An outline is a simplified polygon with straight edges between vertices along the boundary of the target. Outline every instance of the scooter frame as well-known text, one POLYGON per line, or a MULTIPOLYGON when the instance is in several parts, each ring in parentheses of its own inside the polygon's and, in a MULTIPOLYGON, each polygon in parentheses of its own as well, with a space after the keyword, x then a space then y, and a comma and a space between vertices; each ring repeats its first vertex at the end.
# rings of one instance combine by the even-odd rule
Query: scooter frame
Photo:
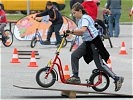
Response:
MULTIPOLYGON (((56 78, 58 81, 58 76, 56 70, 54 68, 55 64, 58 68, 58 70, 61 82, 65 84, 69 84, 71 83, 67 83, 64 76, 62 63, 61 62, 61 58, 60 60, 59 54, 63 44, 65 38, 65 34, 62 40, 61 44, 58 49, 57 48, 56 54, 53 60, 52 59, 48 62, 47 66, 39 70, 36 75, 36 80, 38 84, 42 87, 46 87, 44 88, 52 86, 55 82, 56 78), (52 75, 53 73, 53 78, 51 83, 46 85, 46 84, 41 83, 41 81, 39 77, 40 77, 40 74, 44 71, 46 71, 46 75, 45 76, 43 75, 45 78, 46 80, 51 72, 52 75), (57 75, 57 79, 56 77, 57 75)), ((90 78, 91 79, 86 79, 87 83, 76 84, 72 84, 72 85, 76 85, 83 86, 91 87, 95 90, 99 92, 101 92, 107 89, 109 85, 110 81, 108 75, 107 76, 104 72, 97 70, 99 69, 94 69, 92 72, 92 74, 90 78), (102 84, 103 79, 102 78, 103 75, 106 79, 107 83, 105 87, 101 89, 98 89, 97 86, 101 84, 102 84), (97 75, 98 77, 98 79, 96 83, 94 84, 93 85, 94 79, 97 75)))

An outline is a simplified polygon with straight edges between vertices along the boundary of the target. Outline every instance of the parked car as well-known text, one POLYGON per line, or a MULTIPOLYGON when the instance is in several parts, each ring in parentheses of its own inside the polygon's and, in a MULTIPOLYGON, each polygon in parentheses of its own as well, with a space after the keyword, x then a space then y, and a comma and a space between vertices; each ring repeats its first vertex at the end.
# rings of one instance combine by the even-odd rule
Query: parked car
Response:
POLYGON ((54 6, 58 8, 58 10, 63 10, 65 7, 65 0, 0 0, 0 5, 1 3, 5 11, 20 11, 24 14, 26 14, 28 7, 29 6, 30 11, 41 11, 45 9, 46 7, 46 2, 48 1, 52 1, 54 5, 54 6))

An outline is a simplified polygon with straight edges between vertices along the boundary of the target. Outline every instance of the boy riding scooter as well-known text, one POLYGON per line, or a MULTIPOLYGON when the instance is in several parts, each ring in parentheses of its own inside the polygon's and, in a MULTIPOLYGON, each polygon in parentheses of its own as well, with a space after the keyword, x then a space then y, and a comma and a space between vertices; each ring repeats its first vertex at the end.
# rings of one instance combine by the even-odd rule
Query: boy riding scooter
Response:
POLYGON ((98 34, 98 32, 94 25, 94 20, 88 15, 86 13, 84 9, 80 3, 75 3, 72 8, 72 13, 75 18, 79 20, 78 25, 78 29, 74 30, 66 30, 67 33, 70 33, 75 35, 82 36, 83 43, 72 53, 71 58, 71 62, 73 74, 73 76, 68 79, 67 82, 68 83, 74 83, 79 84, 81 83, 78 73, 79 75, 79 59, 82 57, 84 57, 86 62, 87 63, 91 62, 93 59, 98 69, 104 72, 108 75, 114 80, 115 86, 115 91, 119 91, 122 85, 124 78, 118 76, 111 71, 107 65, 101 62, 101 57, 106 63, 109 58, 109 56, 110 56, 108 52, 104 46, 100 37, 98 34))

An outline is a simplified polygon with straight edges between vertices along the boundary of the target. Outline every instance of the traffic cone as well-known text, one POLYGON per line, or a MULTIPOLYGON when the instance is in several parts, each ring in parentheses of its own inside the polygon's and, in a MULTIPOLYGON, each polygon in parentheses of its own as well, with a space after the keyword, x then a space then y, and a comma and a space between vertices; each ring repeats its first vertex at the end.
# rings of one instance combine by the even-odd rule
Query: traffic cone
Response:
POLYGON ((12 59, 10 63, 20 63, 19 59, 18 58, 18 52, 16 48, 14 48, 13 55, 12 59))
POLYGON ((69 69, 68 65, 65 65, 64 70, 64 77, 66 81, 69 77, 70 79, 69 69))
POLYGON ((107 65, 110 69, 111 71, 112 69, 111 58, 110 60, 110 57, 107 61, 107 65))
POLYGON ((123 55, 127 54, 125 46, 125 42, 122 42, 121 48, 119 54, 123 55))
POLYGON ((35 53, 36 52, 32 51, 31 56, 30 62, 28 66, 29 67, 38 67, 37 62, 36 64, 35 53))

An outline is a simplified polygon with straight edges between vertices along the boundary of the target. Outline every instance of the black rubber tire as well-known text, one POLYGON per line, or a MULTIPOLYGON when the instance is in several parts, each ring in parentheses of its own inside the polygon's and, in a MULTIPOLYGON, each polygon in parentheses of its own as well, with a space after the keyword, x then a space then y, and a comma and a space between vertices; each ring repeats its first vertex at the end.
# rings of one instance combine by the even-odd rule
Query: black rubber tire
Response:
MULTIPOLYGON (((10 44, 6 44, 4 41, 4 38, 3 40, 2 38, 2 42, 5 47, 10 47, 12 45, 13 41, 13 34, 10 30, 6 29, 8 30, 4 30, 5 34, 8 33, 9 35, 8 34, 9 38, 10 44)), ((3 36, 1 37, 3 38, 3 36)))
MULTIPOLYGON (((41 69, 37 72, 36 77, 36 82, 42 87, 47 88, 51 86, 55 83, 56 79, 56 75, 54 71, 52 70, 50 73, 52 77, 50 81, 51 82, 46 83, 42 82, 42 80, 40 78, 41 75, 44 71, 46 73, 50 68, 51 67, 46 67, 41 69)), ((43 76, 45 77, 45 73, 43 76)))
POLYGON ((31 46, 30 44, 31 48, 34 48, 36 45, 37 41, 36 37, 33 37, 31 41, 31 46))
MULTIPOLYGON (((92 87, 95 91, 99 92, 103 92, 104 91, 108 88, 110 84, 110 80, 108 76, 104 73, 102 71, 102 79, 104 77, 106 79, 106 83, 104 87, 100 88, 98 87, 99 85, 98 86, 94 86, 92 87)), ((90 78, 90 83, 92 84, 96 84, 94 82, 95 78, 97 78, 99 76, 100 72, 96 72, 98 73, 93 73, 91 77, 90 78)), ((101 84, 102 84, 102 83, 101 82, 101 84)))

